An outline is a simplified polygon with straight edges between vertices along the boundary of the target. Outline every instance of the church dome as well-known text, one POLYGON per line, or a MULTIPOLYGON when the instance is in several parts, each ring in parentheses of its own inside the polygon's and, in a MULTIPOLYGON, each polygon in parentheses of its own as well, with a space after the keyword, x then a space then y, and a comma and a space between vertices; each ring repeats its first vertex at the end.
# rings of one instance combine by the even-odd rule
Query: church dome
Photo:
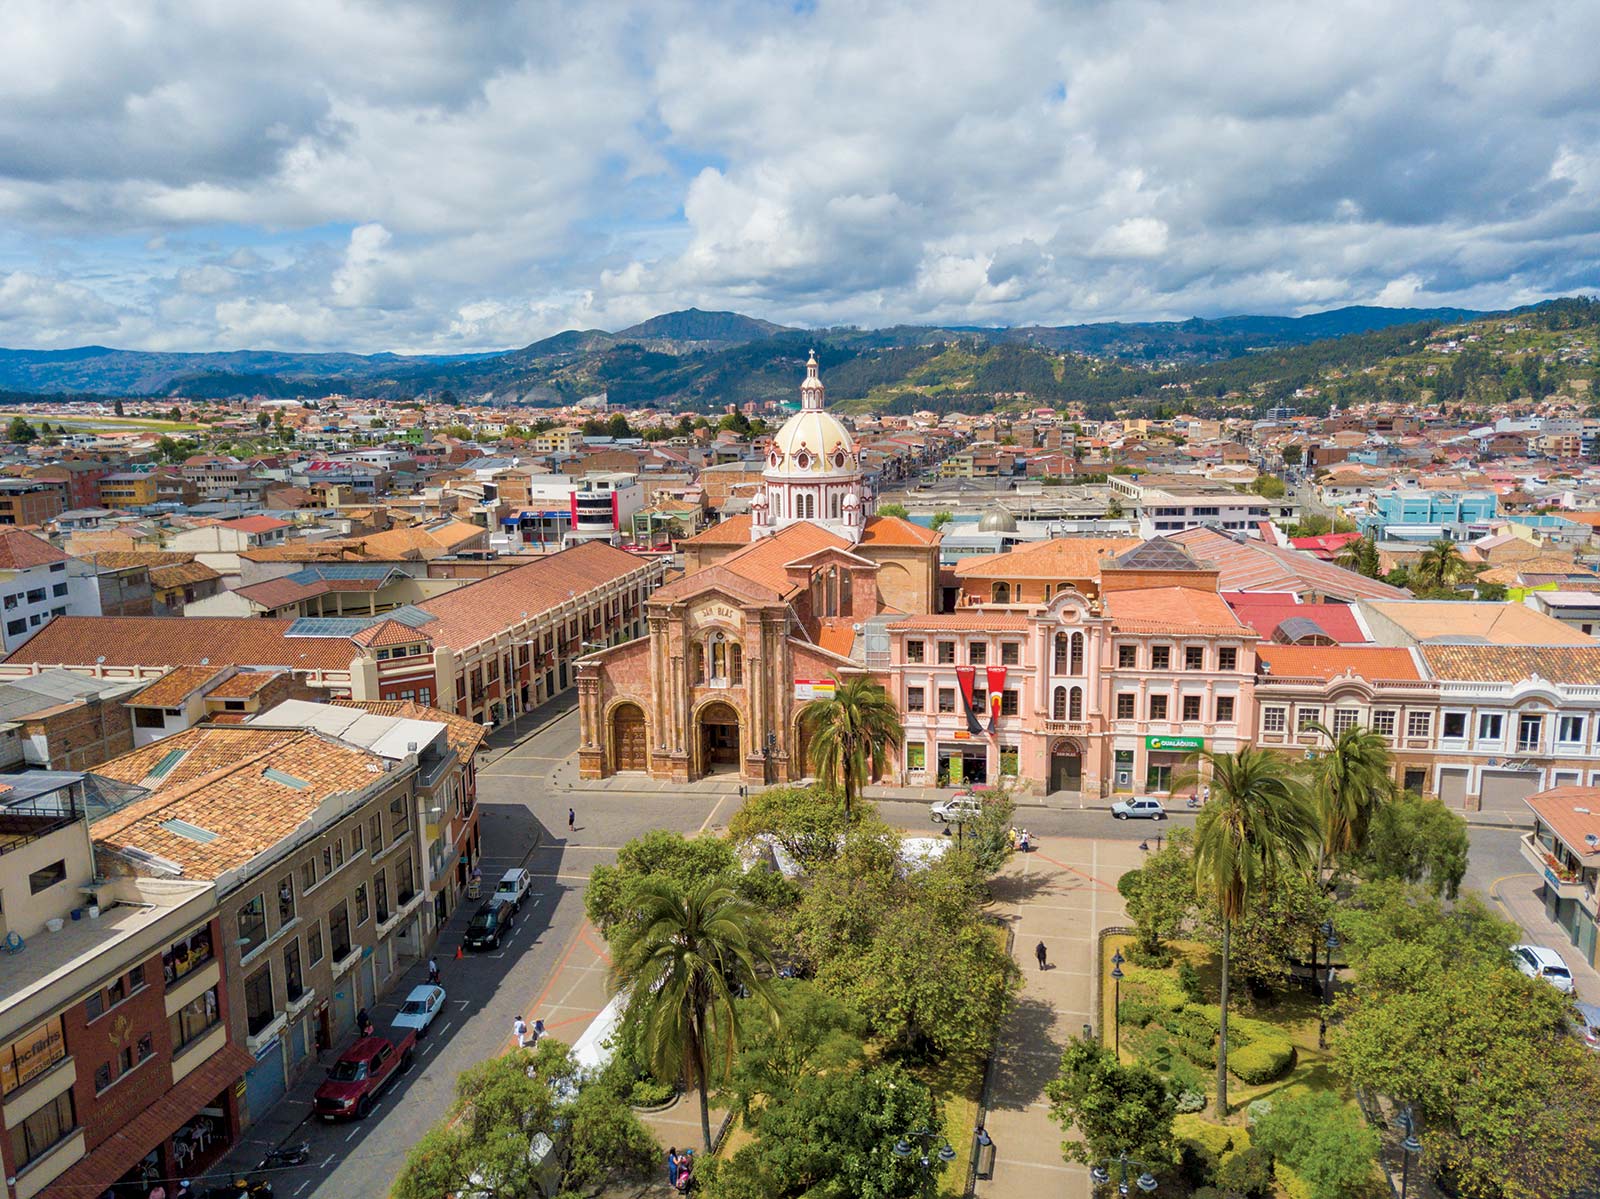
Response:
POLYGON ((1003 508, 995 507, 984 513, 978 524, 978 532, 1016 532, 1018 523, 1010 512, 1003 508))
POLYGON ((773 438, 767 461, 768 473, 779 472, 786 475, 835 474, 854 470, 856 466, 856 446, 850 434, 838 420, 823 410, 808 410, 795 414, 784 424, 773 438))

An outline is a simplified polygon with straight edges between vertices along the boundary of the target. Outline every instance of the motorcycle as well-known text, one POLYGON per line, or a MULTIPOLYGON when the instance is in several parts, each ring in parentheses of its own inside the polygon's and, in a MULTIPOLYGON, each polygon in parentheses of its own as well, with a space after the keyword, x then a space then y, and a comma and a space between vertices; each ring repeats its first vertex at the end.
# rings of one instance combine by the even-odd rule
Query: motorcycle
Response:
POLYGON ((296 1144, 281 1146, 272 1150, 257 1164, 256 1169, 261 1170, 284 1168, 302 1165, 308 1161, 311 1155, 311 1147, 309 1141, 303 1141, 296 1144))
POLYGON ((273 1191, 271 1183, 265 1180, 251 1180, 240 1178, 230 1185, 209 1188, 201 1193, 200 1199, 272 1199, 273 1191))

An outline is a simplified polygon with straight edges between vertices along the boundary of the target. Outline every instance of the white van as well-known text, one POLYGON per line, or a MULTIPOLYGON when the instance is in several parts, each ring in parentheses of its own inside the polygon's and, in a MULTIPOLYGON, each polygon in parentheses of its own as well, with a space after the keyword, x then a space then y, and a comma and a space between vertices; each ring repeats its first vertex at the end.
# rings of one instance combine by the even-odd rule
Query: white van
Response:
POLYGON ((528 894, 531 887, 531 875, 526 869, 514 868, 506 871, 497 884, 493 898, 498 901, 510 902, 514 911, 520 911, 521 904, 528 894))

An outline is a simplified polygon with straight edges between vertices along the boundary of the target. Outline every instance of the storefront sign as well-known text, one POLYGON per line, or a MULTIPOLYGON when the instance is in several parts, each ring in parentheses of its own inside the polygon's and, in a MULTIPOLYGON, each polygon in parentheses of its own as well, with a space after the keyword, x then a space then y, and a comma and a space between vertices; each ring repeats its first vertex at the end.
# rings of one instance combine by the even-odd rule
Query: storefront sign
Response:
POLYGON ((1204 738, 1197 736, 1147 736, 1145 740, 1147 750, 1158 751, 1172 751, 1188 752, 1204 750, 1204 738))
POLYGON ((61 1018, 55 1017, 0 1049, 0 1090, 9 1093, 41 1074, 66 1056, 61 1018))
POLYGON ((804 701, 833 699, 836 692, 836 680, 810 680, 797 678, 794 682, 793 699, 804 701))

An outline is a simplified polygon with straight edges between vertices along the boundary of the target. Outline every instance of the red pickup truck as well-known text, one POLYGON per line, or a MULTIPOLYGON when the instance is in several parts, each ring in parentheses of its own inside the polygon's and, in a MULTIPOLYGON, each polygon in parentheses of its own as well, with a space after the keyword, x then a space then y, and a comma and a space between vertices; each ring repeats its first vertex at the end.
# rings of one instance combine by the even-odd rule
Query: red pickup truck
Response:
POLYGON ((407 1031, 404 1036, 394 1040, 378 1035, 367 1036, 357 1041, 341 1055, 314 1094, 314 1111, 325 1119, 362 1118, 368 1115, 379 1093, 401 1071, 410 1065, 415 1044, 415 1032, 407 1031))

